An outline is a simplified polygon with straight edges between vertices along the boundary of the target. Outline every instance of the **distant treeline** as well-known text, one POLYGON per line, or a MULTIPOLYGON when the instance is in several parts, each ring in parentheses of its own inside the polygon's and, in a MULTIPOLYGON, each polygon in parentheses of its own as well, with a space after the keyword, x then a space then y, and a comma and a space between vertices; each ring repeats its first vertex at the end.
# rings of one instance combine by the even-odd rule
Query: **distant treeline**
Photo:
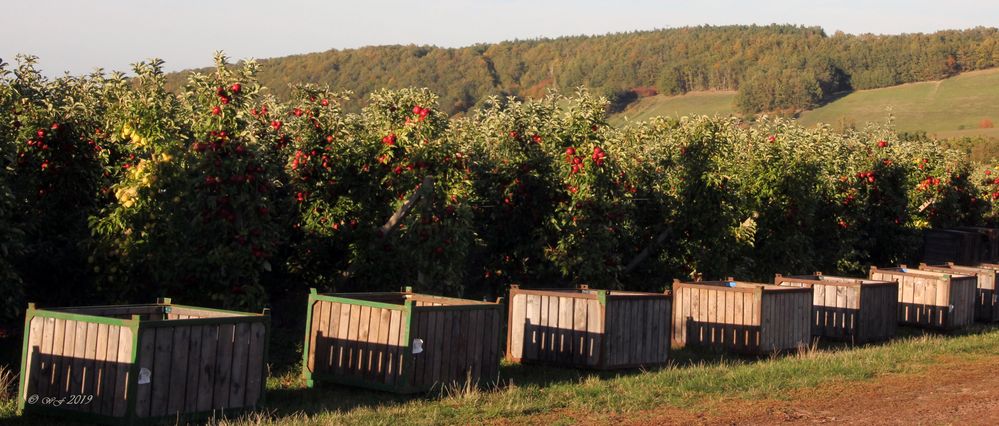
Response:
MULTIPOLYGON (((822 28, 787 25, 751 26, 706 26, 589 36, 514 41, 457 48, 421 46, 382 46, 289 56, 262 61, 261 81, 280 98, 287 99, 292 91, 288 83, 319 83, 356 93, 347 109, 357 109, 368 94, 383 88, 426 87, 441 95, 441 104, 449 114, 465 112, 495 94, 536 99, 552 87, 565 91, 584 85, 610 97, 613 108, 620 108, 643 93, 679 94, 699 90, 738 90, 737 108, 744 113, 767 111, 793 112, 816 107, 844 92, 945 78, 960 72, 999 66, 999 30, 992 28, 942 31, 930 34, 874 35, 826 34, 822 28)), ((178 87, 186 78, 183 72, 170 76, 171 87, 178 87)))

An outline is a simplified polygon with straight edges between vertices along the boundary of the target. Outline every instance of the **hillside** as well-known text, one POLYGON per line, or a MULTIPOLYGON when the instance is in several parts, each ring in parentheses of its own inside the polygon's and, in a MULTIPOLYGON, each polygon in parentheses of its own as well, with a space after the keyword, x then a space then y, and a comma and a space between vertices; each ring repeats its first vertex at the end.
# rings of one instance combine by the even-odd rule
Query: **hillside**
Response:
MULTIPOLYGON (((999 128, 987 128, 988 122, 999 123, 999 69, 963 73, 948 79, 907 84, 886 88, 857 91, 813 110, 804 111, 798 119, 803 125, 812 126, 825 122, 838 130, 850 127, 861 127, 873 122, 884 123, 891 116, 897 129, 906 132, 924 131, 934 137, 947 138, 971 136, 986 136, 999 137, 999 128)), ((695 115, 729 115, 738 113, 735 106, 736 91, 713 91, 709 92, 693 92, 679 96, 656 95, 639 99, 622 112, 611 116, 611 124, 621 125, 659 115, 672 116, 695 115)))
POLYGON ((847 126, 861 126, 871 122, 884 122, 892 115, 897 128, 902 131, 923 131, 941 138, 977 135, 999 136, 998 128, 981 128, 982 121, 999 122, 999 69, 965 73, 945 80, 907 84, 888 88, 858 91, 817 109, 804 112, 799 119, 804 126, 827 122, 838 129, 847 126))
MULTIPOLYGON (((743 112, 810 109, 821 105, 834 93, 940 79, 960 72, 999 66, 999 30, 992 28, 941 31, 933 34, 875 35, 826 34, 822 28, 789 25, 747 26, 703 26, 600 35, 512 41, 455 48, 424 46, 382 46, 322 52, 261 60, 260 80, 280 99, 292 96, 291 84, 316 83, 354 92, 354 101, 345 106, 354 111, 360 108, 369 93, 382 88, 427 87, 441 96, 441 105, 447 113, 462 113, 494 96, 539 97, 552 87, 568 93, 584 85, 622 105, 634 98, 635 88, 651 88, 666 96, 698 91, 739 91, 734 103, 743 112)), ((170 75, 170 87, 176 88, 185 81, 185 72, 170 75)))
POLYGON ((622 112, 611 116, 610 123, 616 125, 623 125, 629 122, 643 121, 656 116, 668 116, 672 117, 690 115, 728 115, 736 113, 734 101, 736 95, 736 91, 704 91, 702 92, 692 92, 682 95, 675 96, 659 95, 642 98, 630 105, 622 112))

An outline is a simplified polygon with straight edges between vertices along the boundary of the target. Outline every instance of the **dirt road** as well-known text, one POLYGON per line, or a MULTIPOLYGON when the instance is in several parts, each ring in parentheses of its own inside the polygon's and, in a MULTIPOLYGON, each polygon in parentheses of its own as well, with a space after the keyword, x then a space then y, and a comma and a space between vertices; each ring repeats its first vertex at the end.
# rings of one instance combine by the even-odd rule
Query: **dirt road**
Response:
POLYGON ((708 402, 702 412, 671 408, 666 408, 612 418, 612 423, 634 425, 657 424, 749 424, 861 424, 865 425, 900 424, 908 425, 927 424, 999 425, 999 355, 970 361, 951 359, 932 365, 922 373, 881 377, 870 381, 846 383, 842 382, 793 392, 788 400, 765 400, 761 401, 725 400, 708 402))

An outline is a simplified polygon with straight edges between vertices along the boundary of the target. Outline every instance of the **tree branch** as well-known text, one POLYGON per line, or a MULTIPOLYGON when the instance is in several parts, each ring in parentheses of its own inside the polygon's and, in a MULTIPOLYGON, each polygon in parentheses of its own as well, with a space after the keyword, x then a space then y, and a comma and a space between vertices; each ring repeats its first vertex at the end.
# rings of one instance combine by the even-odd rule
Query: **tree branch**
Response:
POLYGON ((625 274, 632 272, 640 264, 655 252, 669 237, 672 233, 672 228, 668 227, 660 233, 653 242, 646 247, 625 267, 624 272, 625 274))

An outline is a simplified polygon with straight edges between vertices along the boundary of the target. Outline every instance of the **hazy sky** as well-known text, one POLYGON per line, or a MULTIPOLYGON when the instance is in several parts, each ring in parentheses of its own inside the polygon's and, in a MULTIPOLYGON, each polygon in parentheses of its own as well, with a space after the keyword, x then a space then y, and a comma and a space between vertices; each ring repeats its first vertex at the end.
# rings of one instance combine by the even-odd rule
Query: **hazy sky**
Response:
POLYGON ((165 58, 169 70, 211 65, 214 50, 224 50, 231 58, 260 58, 380 44, 429 44, 449 47, 512 39, 602 33, 695 25, 791 23, 823 27, 830 35, 837 30, 853 33, 931 32, 936 30, 999 25, 999 0, 904 1, 898 0, 725 1, 715 0, 657 1, 633 0, 486 0, 399 1, 377 0, 332 1, 302 0, 285 2, 256 0, 103 0, 5 0, 0 18, 0 58, 11 64, 17 52, 41 56, 41 66, 47 75, 88 72, 99 66, 109 70, 129 70, 129 63, 152 57, 165 58))

